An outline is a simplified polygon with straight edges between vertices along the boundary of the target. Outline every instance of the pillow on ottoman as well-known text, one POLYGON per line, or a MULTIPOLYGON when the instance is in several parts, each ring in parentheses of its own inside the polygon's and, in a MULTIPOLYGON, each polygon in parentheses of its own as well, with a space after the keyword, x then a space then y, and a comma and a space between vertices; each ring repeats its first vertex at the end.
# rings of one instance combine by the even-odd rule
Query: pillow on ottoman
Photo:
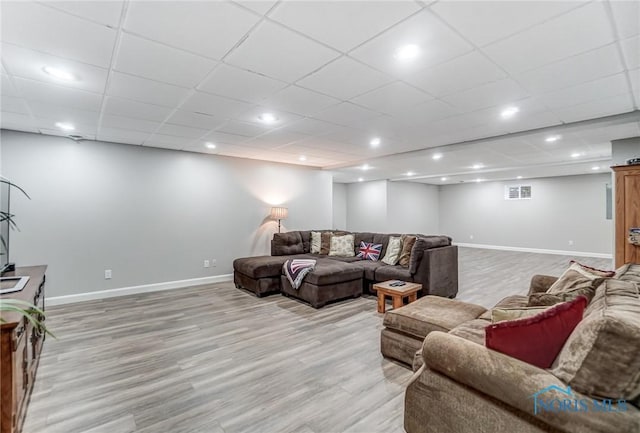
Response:
POLYGON ((608 278, 597 290, 593 299, 585 312, 584 318, 571 335, 554 363, 552 373, 576 390, 588 395, 617 399, 635 400, 640 396, 640 294, 637 284, 608 278))

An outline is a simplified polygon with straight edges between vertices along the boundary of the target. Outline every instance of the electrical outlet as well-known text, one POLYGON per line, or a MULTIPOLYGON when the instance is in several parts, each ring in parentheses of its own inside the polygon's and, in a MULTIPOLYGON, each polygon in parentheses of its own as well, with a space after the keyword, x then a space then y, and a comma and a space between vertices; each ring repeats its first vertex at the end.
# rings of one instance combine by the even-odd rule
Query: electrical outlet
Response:
POLYGON ((106 269, 104 272, 104 278, 107 279, 111 279, 112 277, 112 270, 110 269, 106 269))
POLYGON ((210 267, 210 261, 208 260, 204 260, 204 268, 206 268, 210 267))
POLYGON ((569 240, 568 243, 569 247, 570 246, 574 245, 574 241, 573 240, 569 240))
POLYGON ((211 265, 212 267, 216 267, 217 263, 217 260, 216 259, 212 259, 211 261, 211 265))

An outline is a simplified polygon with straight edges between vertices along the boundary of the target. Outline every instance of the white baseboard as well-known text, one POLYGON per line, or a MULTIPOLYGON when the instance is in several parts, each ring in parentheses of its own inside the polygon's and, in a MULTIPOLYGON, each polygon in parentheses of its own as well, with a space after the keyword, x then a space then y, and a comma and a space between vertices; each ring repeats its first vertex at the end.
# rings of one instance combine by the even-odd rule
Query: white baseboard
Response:
POLYGON ((467 243, 460 243, 454 242, 454 245, 462 247, 477 248, 484 249, 499 250, 523 252, 560 255, 583 257, 588 257, 609 259, 613 259, 612 254, 589 252, 569 251, 545 249, 529 248, 502 246, 467 243))
POLYGON ((77 294, 52 297, 46 297, 46 303, 48 306, 65 304, 123 296, 144 293, 183 288, 192 286, 217 283, 230 281, 234 278, 231 273, 222 275, 182 280, 158 283, 128 287, 88 292, 77 294))

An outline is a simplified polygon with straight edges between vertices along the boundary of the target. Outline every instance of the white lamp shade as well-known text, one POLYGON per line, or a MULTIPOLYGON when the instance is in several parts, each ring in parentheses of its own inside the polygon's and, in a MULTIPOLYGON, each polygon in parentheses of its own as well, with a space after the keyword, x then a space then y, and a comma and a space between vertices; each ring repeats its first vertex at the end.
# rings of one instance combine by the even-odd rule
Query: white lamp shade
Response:
POLYGON ((271 218, 278 220, 286 219, 288 215, 288 208, 282 207, 272 207, 271 210, 271 218))

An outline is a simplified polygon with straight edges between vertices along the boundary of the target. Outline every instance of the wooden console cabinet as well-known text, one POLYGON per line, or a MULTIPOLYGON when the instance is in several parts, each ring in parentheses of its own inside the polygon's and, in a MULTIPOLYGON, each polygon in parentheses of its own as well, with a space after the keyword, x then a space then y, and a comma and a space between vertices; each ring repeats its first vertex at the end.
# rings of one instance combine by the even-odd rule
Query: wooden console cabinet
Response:
MULTIPOLYGON (((17 433, 21 432, 36 374, 40 354, 45 337, 44 333, 35 327, 20 314, 12 312, 3 312, 1 316, 5 322, 0 324, 0 433, 17 433)), ((46 266, 21 267, 4 276, 29 276, 30 278, 26 286, 22 291, 2 296, 2 299, 19 299, 30 302, 37 306, 44 311, 44 291, 46 266)))
POLYGON ((629 165, 625 166, 618 166, 612 167, 615 173, 615 266, 619 267, 626 263, 640 263, 640 246, 632 244, 628 242, 629 229, 633 227, 637 228, 640 227, 640 165, 629 165))

